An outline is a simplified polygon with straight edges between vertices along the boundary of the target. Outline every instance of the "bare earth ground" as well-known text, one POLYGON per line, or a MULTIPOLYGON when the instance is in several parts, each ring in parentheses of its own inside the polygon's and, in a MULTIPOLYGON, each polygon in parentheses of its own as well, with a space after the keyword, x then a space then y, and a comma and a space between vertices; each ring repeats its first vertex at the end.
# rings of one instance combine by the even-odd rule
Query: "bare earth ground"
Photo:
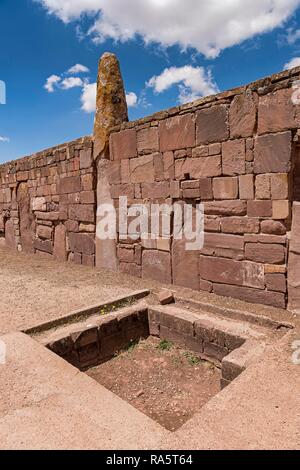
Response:
POLYGON ((220 370, 208 362, 199 360, 194 354, 177 347, 169 343, 164 343, 153 337, 149 337, 147 340, 141 341, 135 346, 111 360, 88 371, 87 374, 98 382, 170 431, 174 431, 178 429, 196 413, 207 402, 220 391, 220 370))

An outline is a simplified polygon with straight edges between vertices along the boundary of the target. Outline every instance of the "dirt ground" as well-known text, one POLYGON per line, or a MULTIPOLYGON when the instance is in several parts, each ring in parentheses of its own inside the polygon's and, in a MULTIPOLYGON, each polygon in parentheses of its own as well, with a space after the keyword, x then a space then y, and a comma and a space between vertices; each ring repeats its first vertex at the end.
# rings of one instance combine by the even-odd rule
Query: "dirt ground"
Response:
POLYGON ((194 415, 207 402, 220 391, 220 370, 208 362, 199 360, 194 354, 177 347, 165 341, 150 337, 146 340, 140 341, 137 345, 133 345, 127 350, 108 362, 89 370, 87 374, 98 382, 170 431, 174 431, 178 429, 194 415))

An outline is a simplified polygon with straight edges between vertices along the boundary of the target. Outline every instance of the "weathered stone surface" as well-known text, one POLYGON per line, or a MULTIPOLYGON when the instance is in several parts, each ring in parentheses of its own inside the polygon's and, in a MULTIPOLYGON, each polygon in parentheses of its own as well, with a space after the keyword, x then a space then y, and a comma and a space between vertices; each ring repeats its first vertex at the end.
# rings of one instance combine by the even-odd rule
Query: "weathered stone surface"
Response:
POLYGON ((191 288, 192 289, 198 290, 199 286, 199 252, 197 251, 186 250, 186 246, 187 240, 184 239, 180 240, 174 240, 172 247, 172 263, 173 281, 175 285, 177 285, 191 288))
POLYGON ((221 142, 227 139, 229 135, 228 122, 228 107, 225 105, 218 105, 210 108, 204 109, 197 112, 196 123, 196 139, 197 145, 216 142, 221 142))
POLYGON ((133 158, 137 156, 136 129, 128 129, 117 133, 113 133, 110 137, 110 142, 111 160, 117 161, 125 159, 129 159, 133 158))
POLYGON ((255 195, 257 200, 270 199, 271 197, 271 184, 270 175, 268 174, 260 174, 262 175, 257 175, 255 181, 255 195))
POLYGON ((138 265, 133 263, 125 263, 121 262, 119 266, 119 271, 122 273, 136 277, 141 278, 142 276, 142 270, 141 266, 138 265))
POLYGON ((165 290, 161 290, 158 294, 157 296, 160 304, 163 305, 167 305, 173 303, 174 303, 175 299, 174 300, 174 295, 171 291, 165 290))
POLYGON ((251 201, 248 201, 247 206, 247 213, 248 217, 272 217, 272 201, 268 200, 255 200, 251 201))
POLYGON ((278 200, 274 200, 272 203, 272 215, 273 219, 280 220, 284 220, 289 218, 290 214, 290 202, 287 200, 282 200, 284 201, 278 200))
POLYGON ((291 143, 292 139, 291 132, 283 132, 283 133, 263 135, 256 138, 254 152, 254 173, 258 174, 261 173, 286 173, 290 171, 291 165, 291 143))
POLYGON ((67 260, 66 239, 66 227, 62 224, 59 225, 55 227, 54 238, 54 243, 53 254, 54 258, 60 261, 65 261, 67 260))
POLYGON ((60 179, 59 188, 59 193, 62 194, 67 194, 80 192, 81 188, 81 180, 80 176, 76 176, 72 177, 68 177, 62 178, 60 179))
POLYGON ((245 200, 250 200, 254 199, 254 177, 251 173, 246 175, 240 175, 239 178, 239 195, 240 199, 245 200))
POLYGON ((121 247, 119 247, 118 250, 118 257, 120 262, 123 262, 132 263, 135 261, 134 248, 135 247, 133 247, 129 249, 121 247))
POLYGON ((292 224, 290 240, 290 252, 296 253, 300 255, 300 236, 299 238, 300 230, 300 202, 294 202, 293 205, 293 209, 292 224))
POLYGON ((238 178, 234 177, 222 177, 218 178, 214 178, 213 181, 213 190, 214 198, 222 200, 227 199, 234 199, 238 198, 238 191, 239 193, 238 184, 238 178))
POLYGON ((258 117, 258 133, 261 134, 276 132, 295 128, 299 126, 299 123, 296 119, 296 107, 292 100, 293 88, 282 89, 259 98, 258 117))
POLYGON ((45 240, 35 239, 34 242, 34 248, 39 251, 42 252, 44 252, 52 255, 53 251, 53 246, 51 240, 45 240))
POLYGON ((96 195, 94 191, 82 191, 80 194, 80 202, 83 204, 92 204, 96 203, 96 195))
POLYGON ((171 284, 172 280, 171 271, 171 258, 169 253, 152 250, 144 250, 142 257, 142 277, 147 279, 153 279, 166 284, 171 284))
POLYGON ((86 169, 91 167, 92 165, 93 160, 92 157, 92 149, 90 148, 86 149, 84 149, 80 151, 80 169, 86 169))
POLYGON ((220 232, 220 218, 216 216, 205 215, 204 218, 204 228, 205 232, 220 232))
POLYGON ((285 293, 287 289, 286 278, 287 277, 283 274, 279 274, 276 273, 272 274, 266 274, 265 276, 267 289, 271 291, 281 292, 285 293))
POLYGON ((227 259, 210 257, 206 256, 200 256, 200 278, 217 283, 228 284, 232 284, 242 286, 254 287, 260 289, 264 289, 265 285, 264 280, 264 269, 261 264, 253 263, 246 261, 238 261, 227 259))
POLYGON ((76 252, 88 255, 93 255, 95 252, 95 245, 94 238, 93 236, 89 234, 79 233, 70 233, 69 236, 69 241, 70 251, 75 252, 76 252))
POLYGON ((70 205, 68 215, 69 213, 69 218, 72 220, 83 222, 89 222, 94 223, 95 221, 95 216, 94 205, 78 204, 76 205, 70 205))
POLYGON ((131 182, 136 183, 141 183, 146 182, 150 183, 155 181, 154 170, 154 166, 153 155, 147 155, 136 158, 130 160, 130 176, 131 182))
POLYGON ((288 199, 289 195, 289 191, 288 174, 286 173, 281 173, 277 174, 272 174, 271 177, 271 195, 272 199, 279 200, 281 200, 288 199))
POLYGON ((286 302, 285 295, 282 293, 273 292, 269 291, 250 288, 246 287, 236 286, 224 284, 214 284, 214 293, 217 295, 236 298, 252 303, 259 303, 276 307, 281 308, 285 308, 286 302))
POLYGON ((195 124, 194 119, 192 114, 188 114, 183 116, 177 116, 169 118, 159 123, 159 129, 160 151, 162 152, 180 149, 183 149, 187 147, 195 147, 195 124))
MULTIPOLYGON (((121 184, 117 185, 111 185, 109 189, 110 190, 110 194, 112 199, 117 199, 121 196, 127 196, 128 198, 133 199, 135 195, 135 189, 134 184, 121 184)), ((97 197, 97 202, 99 205, 98 199, 97 197)))
POLYGON ((32 210, 35 211, 46 211, 47 206, 46 205, 46 198, 44 197, 37 197, 32 199, 32 210))
POLYGON ((204 245, 201 251, 202 254, 213 255, 226 258, 243 259, 244 257, 244 240, 242 236, 220 233, 204 233, 204 245))
POLYGON ((153 153, 159 150, 159 146, 158 129, 157 127, 151 127, 143 129, 137 131, 137 147, 138 153, 142 153, 145 152, 149 153, 153 153))
POLYGON ((290 311, 300 314, 300 258, 299 253, 289 252, 288 271, 288 300, 289 302, 288 307, 290 311))
POLYGON ((52 228, 47 226, 39 225, 36 232, 38 238, 45 239, 51 239, 52 237, 52 228))
POLYGON ((247 137, 251 137, 254 133, 256 123, 257 105, 257 95, 255 95, 249 91, 240 95, 235 96, 231 104, 230 109, 230 134, 232 138, 247 137))
POLYGON ((218 201, 206 202, 204 206, 205 208, 205 214, 208 215, 235 216, 241 216, 246 215, 247 211, 247 206, 246 201, 239 201, 233 200, 235 201, 218 201))
POLYGON ((119 63, 115 55, 110 53, 105 53, 101 58, 99 64, 97 84, 97 90, 96 109, 94 129, 94 159, 96 160, 100 155, 108 157, 108 152, 109 130, 114 126, 128 120, 128 115, 126 99, 119 63))
POLYGON ((12 219, 10 219, 6 221, 5 226, 5 241, 7 246, 12 249, 16 249, 17 247, 16 239, 15 237, 14 224, 12 219))
POLYGON ((22 251, 30 253, 34 252, 33 242, 35 229, 35 223, 34 216, 31 209, 30 199, 28 187, 28 183, 22 183, 18 186, 17 193, 17 198, 19 209, 19 214, 20 222, 19 222, 22 250, 22 251))
POLYGON ((245 173, 245 141, 242 139, 239 140, 229 141, 222 143, 222 167, 224 175, 239 175, 245 173))
POLYGON ((245 243, 245 257, 250 260, 261 263, 276 264, 281 264, 285 262, 286 256, 286 250, 284 246, 278 244, 250 243, 245 243))
POLYGON ((262 233, 266 234, 279 235, 285 235, 286 233, 286 228, 284 224, 282 222, 273 220, 265 220, 261 222, 261 229, 262 233))
POLYGON ((191 179, 192 178, 197 179, 204 177, 209 177, 220 176, 222 172, 221 163, 221 156, 210 156, 212 157, 198 158, 189 158, 185 160, 175 160, 175 177, 177 180, 181 180, 185 179, 185 175, 189 175, 191 179))
POLYGON ((170 196, 170 186, 169 182, 165 182, 147 183, 143 183, 142 186, 142 198, 149 199, 164 199, 170 196))
POLYGON ((213 199, 212 182, 211 178, 200 178, 202 179, 195 180, 183 181, 181 185, 183 192, 183 198, 199 198, 203 200, 208 200, 213 199))
POLYGON ((225 233, 233 233, 237 234, 252 233, 259 233, 260 224, 258 218, 244 217, 229 217, 221 219, 221 231, 225 233))

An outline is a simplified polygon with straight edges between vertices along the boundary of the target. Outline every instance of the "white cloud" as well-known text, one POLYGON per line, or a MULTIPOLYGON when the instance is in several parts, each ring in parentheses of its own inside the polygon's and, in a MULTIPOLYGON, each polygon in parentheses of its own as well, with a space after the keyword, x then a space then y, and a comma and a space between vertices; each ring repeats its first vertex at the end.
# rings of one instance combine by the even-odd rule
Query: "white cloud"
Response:
POLYGON ((66 72, 70 75, 72 75, 82 73, 89 73, 89 68, 81 64, 77 64, 73 66, 66 72))
POLYGON ((292 68, 300 66, 300 57, 296 57, 292 59, 289 62, 284 65, 284 70, 292 69, 292 68))
POLYGON ((126 99, 128 107, 135 107, 137 105, 138 99, 137 95, 133 92, 129 92, 131 93, 126 94, 126 99))
POLYGON ((83 89, 81 97, 81 101, 82 105, 81 108, 84 112, 88 113, 92 113, 95 112, 96 108, 96 101, 97 87, 97 83, 92 83, 90 84, 86 83, 83 85, 83 89))
POLYGON ((292 28, 288 28, 287 33, 287 37, 286 35, 287 41, 287 43, 290 45, 294 45, 300 38, 300 29, 296 29, 296 30, 292 28))
POLYGON ((55 88, 61 80, 61 79, 59 76, 55 75, 51 75, 51 76, 47 78, 46 85, 45 83, 44 87, 49 93, 53 93, 55 89, 55 88))
POLYGON ((164 46, 170 46, 177 44, 184 49, 190 46, 195 48, 208 57, 214 58, 224 49, 240 43, 259 34, 270 31, 284 23, 295 11, 300 6, 300 0, 222 0, 158 0, 35 0, 40 2, 49 12, 59 17, 62 21, 67 22, 80 19, 84 14, 94 15, 94 23, 89 32, 93 35, 95 41, 101 42, 109 38, 122 41, 132 39, 137 35, 142 36, 146 43, 157 42, 164 46))
POLYGON ((181 67, 174 67, 166 68, 159 76, 154 76, 148 81, 146 85, 153 88, 156 93, 161 93, 167 90, 174 85, 178 85, 179 89, 179 99, 180 103, 184 103, 195 100, 201 97, 217 93, 219 91, 218 87, 214 81, 210 71, 206 71, 204 67, 195 67, 188 65, 181 67))
POLYGON ((0 142, 5 143, 9 143, 10 141, 11 140, 7 137, 0 136, 0 142))
POLYGON ((60 85, 62 89, 67 90, 76 87, 82 87, 84 82, 83 82, 81 78, 77 77, 68 77, 63 80, 60 85))

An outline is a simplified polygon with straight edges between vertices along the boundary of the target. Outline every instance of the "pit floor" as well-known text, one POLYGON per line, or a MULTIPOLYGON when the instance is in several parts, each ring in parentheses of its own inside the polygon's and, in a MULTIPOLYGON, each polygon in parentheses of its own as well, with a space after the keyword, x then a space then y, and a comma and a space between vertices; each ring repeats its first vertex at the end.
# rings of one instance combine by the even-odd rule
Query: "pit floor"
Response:
POLYGON ((184 350, 172 344, 153 337, 149 337, 132 346, 111 360, 89 370, 87 374, 102 385, 170 431, 176 431, 196 413, 207 402, 220 391, 220 383, 221 371, 212 364, 206 361, 202 361, 193 353, 184 350))

